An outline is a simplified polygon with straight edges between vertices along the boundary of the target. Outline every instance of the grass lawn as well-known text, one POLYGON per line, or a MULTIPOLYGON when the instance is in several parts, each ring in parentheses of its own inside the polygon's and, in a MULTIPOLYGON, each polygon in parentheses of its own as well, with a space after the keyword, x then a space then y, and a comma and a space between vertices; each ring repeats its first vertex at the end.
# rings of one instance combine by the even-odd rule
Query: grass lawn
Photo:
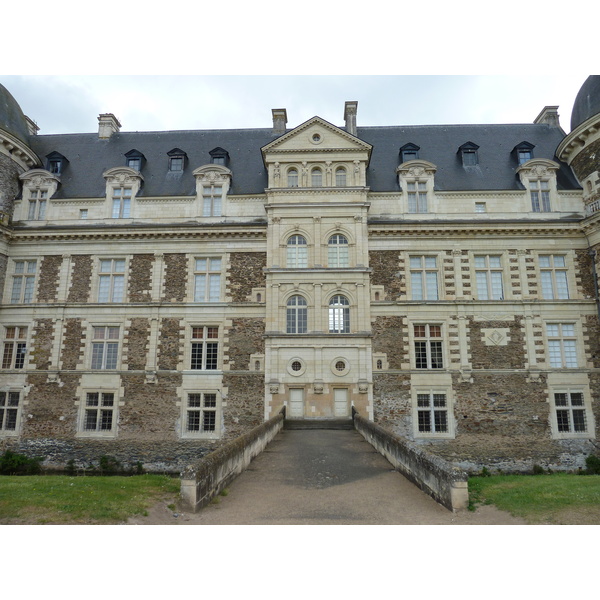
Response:
POLYGON ((180 489, 180 479, 161 475, 117 476, 104 477, 98 476, 76 477, 56 475, 40 476, 0 476, 0 524, 111 524, 120 523, 135 515, 144 515, 150 506, 166 497, 172 497, 175 503, 180 489))
POLYGON ((493 504, 500 509, 522 518, 533 524, 550 524, 585 525, 600 524, 600 475, 558 474, 548 475, 505 475, 486 477, 474 477, 469 479, 469 492, 472 505, 483 504, 493 504))

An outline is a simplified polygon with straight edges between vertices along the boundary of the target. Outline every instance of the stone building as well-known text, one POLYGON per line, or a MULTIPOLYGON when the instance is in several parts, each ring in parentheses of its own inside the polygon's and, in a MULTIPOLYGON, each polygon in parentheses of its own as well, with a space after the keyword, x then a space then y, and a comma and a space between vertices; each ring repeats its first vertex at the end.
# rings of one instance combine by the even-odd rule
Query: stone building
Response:
POLYGON ((596 447, 596 424, 600 422, 600 354, 597 273, 600 263, 600 76, 585 80, 573 108, 570 134, 560 128, 556 106, 545 107, 532 124, 358 127, 357 102, 346 102, 342 127, 316 116, 288 130, 286 109, 273 109, 273 126, 262 129, 151 132, 124 132, 114 114, 100 114, 98 132, 43 136, 6 89, 0 86, 0 267, 2 358, 0 373, 0 447, 45 457, 47 465, 88 464, 107 454, 126 464, 142 462, 147 469, 173 471, 266 420, 285 406, 290 419, 351 418, 351 409, 467 469, 523 470, 537 464, 557 469, 576 469, 596 447))

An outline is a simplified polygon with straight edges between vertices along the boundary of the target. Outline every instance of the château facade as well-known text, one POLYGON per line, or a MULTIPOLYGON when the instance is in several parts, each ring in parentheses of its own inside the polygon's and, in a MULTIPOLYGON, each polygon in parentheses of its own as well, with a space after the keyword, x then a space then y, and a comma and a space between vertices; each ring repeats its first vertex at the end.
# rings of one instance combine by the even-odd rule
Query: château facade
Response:
POLYGON ((114 114, 100 114, 98 132, 43 136, 6 89, 0 86, 0 331, 3 338, 0 374, 0 448, 44 457, 49 466, 86 465, 108 454, 127 464, 143 463, 146 469, 173 471, 265 421, 285 407, 288 419, 350 418, 352 410, 470 471, 491 468, 520 471, 538 463, 556 469, 576 469, 597 449, 597 426, 600 421, 600 338, 597 274, 600 264, 600 76, 585 81, 574 105, 569 135, 560 128, 557 107, 545 107, 532 124, 358 127, 356 102, 346 102, 342 127, 316 116, 288 130, 286 109, 273 109, 273 126, 262 129, 147 132, 123 132, 114 114))

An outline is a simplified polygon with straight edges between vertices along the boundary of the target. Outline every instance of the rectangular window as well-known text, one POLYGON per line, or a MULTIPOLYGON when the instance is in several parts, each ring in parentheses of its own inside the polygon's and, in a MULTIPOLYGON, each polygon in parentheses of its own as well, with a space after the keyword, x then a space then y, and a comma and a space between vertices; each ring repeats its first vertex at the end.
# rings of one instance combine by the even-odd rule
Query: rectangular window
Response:
POLYGON ((109 369, 116 369, 118 362, 119 341, 120 335, 120 327, 116 326, 103 326, 99 327, 93 327, 92 351, 91 368, 100 370, 109 369))
POLYGON ((546 330, 548 342, 548 354, 550 367, 555 368, 570 368, 577 367, 577 357, 575 327, 574 323, 547 323, 546 330))
POLYGON ((194 370, 216 370, 218 367, 218 327, 204 326, 199 327, 192 327, 191 360, 190 368, 194 370))
POLYGON ((221 258, 195 258, 194 287, 194 302, 217 302, 221 300, 221 258))
POLYGON ((487 211, 487 207, 485 202, 476 202, 475 205, 475 212, 478 213, 486 213, 487 211))
POLYGON ((500 300, 504 299, 502 278, 501 256, 483 255, 474 257, 477 292, 478 299, 483 300, 500 300))
POLYGON ((438 300, 438 279, 437 258, 434 256, 410 256, 410 270, 411 294, 413 300, 438 300))
POLYGON ((550 195, 549 180, 536 180, 534 181, 530 181, 530 190, 532 205, 532 210, 535 212, 550 212, 550 195))
POLYGON ((87 392, 86 395, 82 428, 84 432, 98 432, 100 433, 113 432, 116 424, 116 409, 115 394, 111 392, 87 392))
POLYGON ((131 208, 132 188, 119 187, 121 188, 114 188, 112 194, 112 218, 129 218, 131 213, 131 208))
POLYGON ((81 221, 82 220, 84 220, 88 218, 88 209, 80 209, 80 213, 79 211, 81 221))
POLYGON ((586 433, 588 430, 587 419, 583 393, 580 391, 561 391, 553 393, 555 409, 557 429, 558 433, 586 433))
POLYGON ((427 213, 427 199, 426 182, 407 182, 408 210, 409 213, 427 213))
POLYGON ((567 271, 566 267, 565 256, 561 255, 540 255, 539 259, 542 295, 543 299, 568 299, 569 295, 567 281, 567 271))
POLYGON ((36 261, 24 260, 14 261, 14 270, 11 295, 10 304, 32 303, 33 298, 36 270, 36 261))
POLYGON ((0 433, 5 432, 16 432, 18 420, 20 404, 20 392, 16 391, 0 391, 0 433))
POLYGON ((202 190, 203 210, 203 216, 221 216, 222 208, 222 194, 223 188, 219 185, 211 185, 207 186, 203 186, 202 190))
POLYGON ((125 259, 100 259, 99 276, 98 302, 124 302, 125 266, 125 259))
POLYGON ((5 328, 2 362, 2 369, 23 369, 25 365, 25 358, 27 350, 27 327, 10 326, 5 328))
POLYGON ((169 159, 169 171, 174 172, 179 172, 183 171, 184 163, 184 156, 174 156, 169 159))
POLYGON ((216 432, 217 428, 217 394, 213 392, 195 392, 187 394, 187 400, 185 420, 185 432, 189 434, 199 434, 216 432))
POLYGON ((448 404, 445 393, 430 392, 426 393, 417 393, 417 420, 419 433, 427 433, 432 434, 445 433, 449 432, 448 404))
POLYGON ((28 212, 28 220, 45 220, 48 192, 48 190, 30 190, 30 196, 28 212))
POLYGON ((440 325, 436 325, 424 324, 422 325, 414 325, 415 368, 419 369, 443 369, 442 329, 440 325))

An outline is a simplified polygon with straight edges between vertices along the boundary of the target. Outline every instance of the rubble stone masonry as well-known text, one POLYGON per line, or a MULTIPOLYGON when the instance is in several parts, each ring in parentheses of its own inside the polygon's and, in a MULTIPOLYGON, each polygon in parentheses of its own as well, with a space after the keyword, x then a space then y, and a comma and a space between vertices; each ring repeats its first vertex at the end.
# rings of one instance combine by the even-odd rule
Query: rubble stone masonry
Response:
POLYGON ((170 302, 183 302, 186 297, 187 276, 188 262, 187 258, 185 254, 164 254, 164 264, 165 272, 164 276, 163 301, 170 302))
POLYGON ((92 257, 89 255, 75 255, 71 257, 71 283, 67 298, 67 302, 72 302, 83 303, 88 302, 90 294, 90 290, 92 271, 92 257))
POLYGON ((230 371, 248 371, 250 368, 250 355, 255 354, 264 354, 265 350, 265 345, 263 336, 265 332, 265 320, 261 318, 237 318, 232 320, 232 325, 225 330, 226 343, 224 355, 227 357, 230 371))
POLYGON ((266 283, 266 278, 263 270, 266 266, 266 253, 262 252, 233 252, 229 254, 229 267, 227 281, 227 296, 230 297, 232 302, 246 302, 251 300, 251 293, 253 288, 257 288, 264 287, 266 283))
POLYGON ((82 360, 82 351, 86 336, 80 319, 69 318, 65 320, 61 360, 62 370, 75 370, 82 360))
POLYGON ((575 257, 576 279, 580 294, 585 298, 595 298, 595 293, 592 258, 587 249, 581 249, 576 251, 575 257))
MULTIPOLYGON (((18 176, 22 173, 22 169, 19 168, 14 161, 2 153, 0 153, 0 213, 13 217, 12 216, 14 200, 19 191, 19 181, 18 176)), ((0 222, 5 222, 5 219, 0 219, 0 222)))
POLYGON ((35 321, 32 338, 32 347, 30 353, 30 361, 37 371, 42 371, 50 369, 52 349, 54 338, 54 324, 52 319, 39 319, 35 321))
POLYGON ((133 255, 130 262, 129 273, 129 280, 128 284, 129 288, 128 295, 129 302, 149 302, 153 299, 151 298, 152 280, 152 269, 154 261, 154 254, 133 255))
POLYGON ((223 442, 245 433, 250 429, 262 423, 264 414, 264 373, 255 373, 235 374, 231 373, 223 375, 223 385, 227 390, 226 406, 224 410, 224 433, 223 442))
POLYGON ((387 250, 380 251, 369 251, 369 264, 372 270, 371 279, 371 285, 376 286, 384 286, 384 300, 395 300, 402 294, 402 289, 401 278, 397 276, 400 269, 400 252, 387 250))
POLYGON ((374 422, 398 435, 405 436, 412 440, 412 414, 410 384, 410 374, 404 373, 393 373, 373 372, 374 422))
POLYGON ((515 316, 514 321, 494 321, 476 322, 473 317, 469 317, 470 341, 470 349, 473 369, 525 369, 526 343, 522 323, 523 317, 515 316), (495 340, 485 336, 482 329, 491 330, 498 330, 502 332, 502 339, 495 340), (508 336, 504 337, 505 330, 509 329, 508 336))
POLYGON ((180 361, 183 354, 183 339, 184 329, 180 324, 180 320, 175 318, 164 318, 161 323, 158 347, 158 368, 161 370, 177 370, 180 361))
POLYGON ((37 301, 41 303, 52 302, 56 300, 59 281, 59 274, 62 263, 62 256, 48 255, 42 258, 38 280, 37 301))
POLYGON ((571 164, 571 166, 577 175, 579 181, 583 180, 592 173, 598 169, 598 155, 600 155, 600 140, 596 140, 587 146, 586 150, 579 153, 574 159, 571 164))
POLYGON ((376 318, 372 325, 373 340, 372 341, 372 349, 373 353, 385 353, 387 357, 388 369, 402 369, 402 363, 407 360, 404 351, 405 345, 406 332, 403 326, 403 317, 399 316, 381 316, 376 318))
POLYGON ((148 345, 150 334, 150 321, 146 318, 132 318, 124 338, 124 355, 126 355, 126 362, 128 370, 144 370, 146 365, 148 345))

